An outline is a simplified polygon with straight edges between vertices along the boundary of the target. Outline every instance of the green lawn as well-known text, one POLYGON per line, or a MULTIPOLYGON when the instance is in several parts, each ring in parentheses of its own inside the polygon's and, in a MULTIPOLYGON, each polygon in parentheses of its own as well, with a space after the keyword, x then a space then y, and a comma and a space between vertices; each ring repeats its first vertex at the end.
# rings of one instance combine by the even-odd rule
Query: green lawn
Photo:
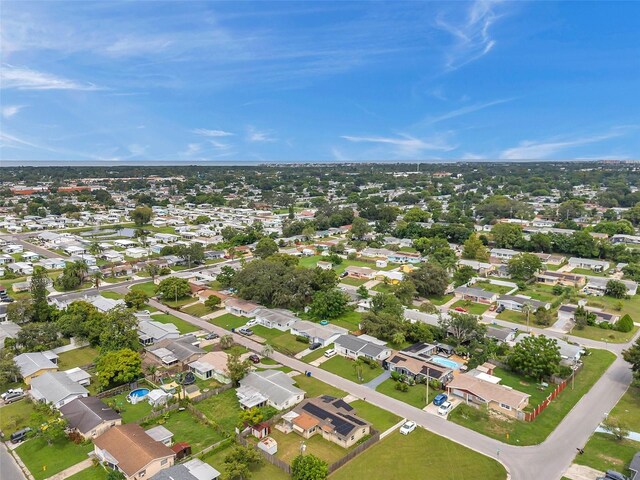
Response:
POLYGON ((359 378, 354 366, 355 362, 339 355, 337 355, 321 364, 320 368, 340 376, 356 383, 367 383, 383 373, 383 369, 379 366, 372 368, 368 365, 363 365, 360 370, 361 377, 359 378))
POLYGON ((588 466, 601 471, 615 470, 626 475, 630 474, 627 467, 635 454, 640 450, 640 442, 629 440, 618 441, 611 435, 604 433, 594 433, 584 448, 584 455, 576 455, 575 463, 588 466))
MULTIPOLYGON (((337 274, 341 274, 349 266, 369 267, 375 270, 390 270, 397 267, 397 265, 389 264, 387 267, 381 268, 376 267, 375 261, 355 260, 345 260, 339 265, 334 265, 333 268, 337 274)), ((328 261, 328 257, 324 257, 319 255, 312 255, 314 256, 303 257, 299 259, 298 265, 308 268, 315 268, 318 261, 328 261)))
POLYGON ((609 419, 621 420, 631 431, 640 432, 640 388, 631 386, 619 401, 609 414, 609 419))
POLYGON ((293 377, 292 377, 296 383, 296 385, 307 393, 306 397, 309 398, 325 395, 329 395, 338 398, 346 397, 347 393, 331 385, 329 385, 313 377, 308 377, 301 373, 293 377))
POLYGON ((553 286, 536 283, 533 284, 529 284, 526 289, 519 292, 517 292, 530 297, 533 299, 552 302, 559 297, 553 293, 553 286))
POLYGON ((394 414, 372 404, 361 400, 355 400, 349 404, 354 408, 357 415, 372 423, 374 428, 382 433, 395 425, 402 420, 402 418, 394 414))
POLYGON ((380 283, 376 285, 371 289, 377 292, 384 293, 393 293, 393 286, 389 284, 381 283, 380 283))
MULTIPOLYGON (((251 480, 287 480, 291 477, 277 467, 265 461, 261 465, 251 468, 251 480)), ((231 453, 233 444, 223 447, 207 454, 201 459, 219 471, 224 474, 224 460, 227 455, 231 453)))
POLYGON ((587 305, 604 308, 607 312, 614 312, 622 316, 628 313, 634 321, 640 321, 640 295, 636 295, 628 299, 621 300, 606 296, 594 298, 595 297, 587 297, 587 305), (617 305, 620 301, 622 304, 622 309, 617 311, 617 305))
POLYGON ((166 421, 161 417, 154 419, 154 423, 145 426, 145 429, 161 424, 174 434, 173 442, 186 442, 191 445, 193 453, 197 453, 206 447, 215 443, 223 439, 223 435, 210 426, 202 422, 189 411, 186 410, 182 411, 172 411, 166 421))
POLYGON ((92 466, 77 473, 67 478, 69 480, 106 480, 107 474, 108 473, 106 469, 100 465, 96 466, 92 466))
POLYGON ((278 443, 278 449, 276 457, 290 464, 293 460, 300 452, 301 441, 304 440, 306 447, 305 454, 312 454, 330 464, 342 458, 349 450, 321 437, 322 435, 317 434, 310 438, 305 440, 300 436, 294 433, 285 434, 277 430, 273 429, 270 436, 278 443))
POLYGON ((174 309, 179 309, 186 305, 194 302, 194 299, 190 296, 183 298, 179 298, 176 300, 172 297, 166 299, 162 298, 160 300, 163 304, 168 306, 174 309))
MULTIPOLYGON (((514 323, 523 324, 521 325, 526 325, 526 315, 523 313, 511 310, 506 309, 497 315, 496 318, 514 323)), ((533 321, 534 315, 530 313, 529 326, 535 326, 533 321)))
POLYGON ((579 275, 594 276, 603 277, 607 277, 609 273, 605 272, 596 272, 590 269, 577 268, 573 268, 570 272, 572 274, 579 275))
MULTIPOLYGON (((394 389, 397 382, 392 379, 387 379, 376 388, 377 391, 391 397, 404 402, 417 408, 423 409, 427 403, 425 402, 426 392, 426 385, 421 384, 410 386, 407 392, 404 392, 394 389)), ((441 391, 430 388, 429 391, 429 404, 437 394, 442 393, 441 391)))
POLYGON ((357 287, 362 285, 371 280, 367 279, 362 279, 349 277, 345 277, 340 279, 340 283, 357 287))
POLYGON ((176 326, 181 334, 185 334, 200 330, 200 328, 186 321, 169 314, 154 314, 151 318, 154 320, 164 324, 172 323, 176 326))
POLYGON ((427 297, 427 301, 428 300, 433 304, 439 306, 444 304, 448 302, 455 297, 452 293, 447 295, 437 296, 431 296, 427 297))
POLYGON ((520 375, 497 366, 494 371, 494 375, 502 379, 501 384, 530 395, 529 406, 533 408, 543 402, 553 390, 556 385, 548 385, 547 387, 541 388, 537 380, 529 379, 520 375))
POLYGON ((334 325, 348 329, 350 331, 354 331, 359 330, 359 325, 362 320, 362 313, 351 310, 342 315, 330 321, 334 325))
POLYGON ((309 347, 309 342, 299 342, 295 336, 290 333, 281 331, 277 329, 270 329, 261 325, 257 325, 251 328, 255 335, 264 338, 266 343, 270 344, 274 349, 282 353, 289 354, 295 354, 300 352, 309 347))
POLYGON ((198 303, 188 307, 183 308, 182 311, 189 314, 199 317, 212 313, 212 311, 207 306, 202 303, 198 303))
POLYGON ((489 305, 478 303, 471 302, 466 300, 460 300, 451 305, 450 309, 454 309, 460 307, 466 309, 468 313, 475 315, 481 315, 489 309, 489 305))
POLYGON ((236 394, 235 389, 231 389, 206 399, 196 404, 196 408, 207 416, 207 418, 230 435, 234 433, 235 428, 239 422, 239 413, 241 409, 236 394))
POLYGON ((241 327, 245 325, 249 319, 248 318, 236 316, 230 313, 225 314, 220 316, 209 320, 209 322, 225 329, 230 330, 241 327))
POLYGON ((502 480, 506 478, 506 471, 497 461, 468 449, 463 446, 445 438, 431 433, 421 428, 418 428, 413 432, 406 436, 395 432, 346 464, 331 475, 330 480, 349 480, 356 479, 379 480, 388 480, 389 478, 455 480, 475 479, 490 480, 502 480))
POLYGON ((308 363, 309 363, 322 357, 326 351, 334 347, 331 345, 323 348, 318 348, 302 358, 302 360, 308 363))
POLYGON ((615 359, 615 355, 605 350, 591 350, 590 355, 583 357, 584 367, 576 377, 574 390, 570 385, 532 422, 501 419, 489 414, 484 410, 465 405, 460 405, 452 411, 448 418, 454 422, 506 443, 524 446, 538 444, 545 440, 572 408, 602 375, 615 359))
POLYGON ((124 295, 121 294, 116 292, 110 291, 103 291, 99 293, 101 294, 100 295, 106 298, 115 300, 124 299, 124 295))
POLYGON ((15 450, 36 480, 42 480, 51 476, 88 458, 87 454, 94 449, 92 444, 85 444, 77 445, 65 438, 48 445, 44 438, 38 437, 25 442, 15 450))
POLYGON ((131 290, 138 290, 144 292, 147 296, 152 297, 156 295, 155 289, 156 285, 151 281, 148 282, 142 283, 131 286, 131 290))
POLYGON ((512 287, 498 285, 483 281, 479 281, 473 284, 473 288, 480 288, 486 291, 497 293, 501 295, 506 294, 514 288, 512 287))
POLYGON ((59 354, 58 364, 61 371, 76 367, 82 367, 93 363, 99 354, 97 350, 91 347, 84 347, 64 352, 59 354))
POLYGON ((120 412, 124 423, 130 423, 137 422, 152 411, 152 408, 146 400, 133 405, 128 402, 126 398, 129 392, 125 392, 113 397, 104 398, 103 401, 116 410, 120 412))
POLYGON ((575 328, 571 330, 570 334, 574 336, 585 338, 598 341, 605 341, 611 343, 626 343, 632 339, 638 330, 636 325, 631 332, 621 332, 613 330, 607 330, 594 326, 585 326, 582 330, 575 328))
POLYGON ((12 433, 27 426, 31 423, 31 417, 35 412, 34 404, 31 401, 24 399, 17 402, 4 406, 0 408, 0 430, 2 430, 7 437, 12 433))

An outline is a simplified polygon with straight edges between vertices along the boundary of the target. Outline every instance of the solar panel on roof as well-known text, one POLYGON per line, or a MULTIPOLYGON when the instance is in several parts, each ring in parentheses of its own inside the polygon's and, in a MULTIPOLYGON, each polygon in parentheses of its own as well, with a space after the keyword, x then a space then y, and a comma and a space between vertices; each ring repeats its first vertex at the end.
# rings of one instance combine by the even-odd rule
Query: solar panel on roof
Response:
POLYGON ((363 421, 357 418, 350 415, 344 415, 345 418, 349 420, 358 425, 360 425, 362 426, 367 424, 363 421))
POLYGON ((307 402, 303 407, 307 412, 316 417, 331 423, 337 433, 344 436, 353 430, 354 425, 346 420, 327 411, 316 405, 307 402))
POLYGON ((353 409, 354 408, 343 400, 341 399, 339 399, 332 403, 337 408, 342 408, 348 411, 352 411, 353 409))

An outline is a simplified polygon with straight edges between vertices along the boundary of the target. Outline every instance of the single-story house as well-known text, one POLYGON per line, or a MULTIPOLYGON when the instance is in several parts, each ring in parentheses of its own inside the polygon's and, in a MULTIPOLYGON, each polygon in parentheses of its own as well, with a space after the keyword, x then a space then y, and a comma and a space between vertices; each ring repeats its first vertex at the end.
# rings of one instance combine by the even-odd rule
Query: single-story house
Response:
POLYGON ((506 342, 510 342, 514 340, 517 332, 513 329, 505 327, 498 325, 488 325, 485 333, 485 337, 488 338, 493 339, 501 343, 506 342))
POLYGON ((375 342, 352 335, 341 335, 335 339, 334 344, 337 353, 348 358, 357 359, 355 358, 364 357, 380 361, 380 362, 391 356, 391 349, 386 346, 386 342, 379 341, 375 342))
POLYGON ((386 271, 382 270, 377 272, 376 272, 375 276, 377 280, 383 281, 387 279, 389 283, 395 285, 401 282, 404 277, 404 273, 400 271, 386 271))
POLYGON ((626 244, 640 244, 640 236, 634 235, 618 234, 614 234, 610 240, 612 244, 619 244, 617 243, 626 244))
POLYGON ((148 317, 144 319, 139 319, 137 329, 139 340, 142 345, 148 346, 166 339, 175 339, 179 337, 180 333, 177 327, 171 323, 163 323, 150 319, 153 317, 148 317))
POLYGON ((491 263, 483 262, 475 260, 464 259, 460 259, 458 263, 461 266, 466 266, 470 267, 481 276, 486 276, 490 274, 495 268, 491 263))
MULTIPOLYGON (((616 314, 606 312, 596 309, 585 307, 587 311, 596 315, 595 323, 607 322, 611 324, 615 323, 619 320, 620 316, 616 314)), ((564 320, 575 321, 575 312, 578 307, 575 305, 565 304, 567 305, 561 305, 558 309, 558 320, 564 320)))
POLYGON ((575 287, 580 287, 585 284, 585 277, 581 275, 547 270, 536 274, 536 281, 548 285, 556 285, 556 284, 575 287))
POLYGON ((230 313, 237 316, 249 317, 250 318, 255 316, 258 309, 263 308, 259 305, 252 302, 234 298, 228 298, 225 302, 225 309, 230 313))
POLYGON ((507 416, 517 418, 519 414, 528 404, 530 395, 518 391, 508 387, 492 383, 470 375, 464 374, 456 376, 447 386, 447 390, 450 395, 461 398, 468 404, 477 405, 486 405, 491 409, 507 416))
POLYGON ((427 378, 430 380, 438 380, 443 388, 453 379, 453 370, 434 363, 429 362, 428 358, 422 358, 406 354, 400 351, 395 353, 388 359, 384 361, 385 367, 392 371, 409 376, 416 380, 427 378))
MULTIPOLYGON (((586 276, 586 284, 584 288, 585 292, 592 295, 597 295, 601 296, 605 294, 607 282, 613 279, 604 277, 586 276)), ((618 281, 622 282, 627 288, 627 295, 632 296, 637 293, 638 284, 634 281, 630 280, 616 279, 618 281)))
POLYGON ((19 370, 24 382, 28 385, 30 385, 33 379, 47 372, 53 372, 58 370, 58 364, 57 366, 58 356, 49 350, 44 352, 40 352, 24 353, 14 357, 14 361, 19 370))
POLYGON ((412 252, 395 252, 386 258, 391 263, 407 264, 405 263, 413 264, 417 264, 421 262, 422 258, 421 254, 412 252))
POLYGON ((497 304, 509 310, 518 311, 522 311, 524 305, 530 305, 534 311, 541 307, 547 310, 551 307, 551 302, 545 302, 533 299, 532 298, 520 295, 501 295, 498 299, 497 304))
POLYGON ((194 458, 182 464, 177 464, 165 469, 161 470, 150 478, 152 480, 217 480, 221 478, 221 473, 211 466, 197 458, 194 458))
POLYGON ((404 318, 412 323, 419 322, 425 323, 429 325, 438 326, 440 318, 438 314, 431 314, 419 311, 414 309, 406 308, 404 311, 404 318))
POLYGON ((227 368, 228 355, 222 351, 213 351, 207 353, 193 362, 189 363, 189 370, 195 374, 199 378, 203 380, 215 379, 218 382, 226 384, 230 383, 227 368))
POLYGON ((39 376, 32 379, 29 392, 34 401, 40 401, 51 405, 55 408, 59 408, 77 398, 89 396, 88 390, 78 383, 74 381, 64 372, 46 372, 39 376))
MULTIPOLYGON (((561 356, 561 363, 565 365, 570 366, 578 362, 584 352, 583 346, 571 344, 561 339, 552 337, 555 341, 559 348, 559 352, 561 356)), ((516 344, 522 341, 531 334, 523 334, 515 337, 514 343, 516 344)))
POLYGON ((293 431, 307 439, 319 433, 326 440, 330 441, 344 448, 348 448, 354 445, 371 432, 371 423, 357 416, 353 407, 343 400, 328 396, 323 396, 305 400, 293 409, 283 420, 283 428, 288 432, 293 431))
POLYGON ((340 336, 348 333, 348 329, 331 324, 323 325, 305 320, 298 320, 290 329, 291 334, 308 338, 310 343, 320 343, 323 348, 331 344, 340 336))
POLYGON ((122 421, 121 416, 97 397, 81 397, 73 400, 59 408, 62 416, 68 423, 68 427, 82 435, 86 439, 90 439, 95 438, 114 426, 121 425, 122 421))
POLYGON ((198 346, 199 342, 195 335, 190 334, 174 339, 169 339, 163 340, 152 346, 145 348, 149 354, 146 358, 150 357, 160 365, 164 366, 179 365, 185 367, 190 363, 202 357, 206 352, 198 346))
POLYGON ((520 254, 519 252, 510 249, 498 248, 492 248, 490 251, 490 256, 494 257, 505 263, 512 259, 512 258, 520 254))
POLYGON ((256 310, 254 318, 262 325, 270 329, 274 328, 281 331, 288 331, 296 322, 300 320, 293 312, 285 309, 276 309, 260 308, 256 310))
POLYGON ((469 287, 462 286, 458 287, 454 291, 455 295, 463 299, 478 303, 488 304, 492 303, 496 301, 498 297, 497 293, 485 290, 481 288, 469 287))
POLYGON ((161 470, 173 466, 175 459, 175 453, 168 447, 152 438, 138 425, 133 423, 113 427, 101 435, 94 439, 94 452, 97 458, 107 466, 123 473, 128 480, 139 480, 147 477, 151 477, 161 470))
POLYGON ((90 385, 91 375, 86 371, 79 367, 75 367, 70 369, 63 371, 71 380, 83 386, 87 386, 90 385))
POLYGON ((349 277, 360 279, 369 279, 367 280, 373 279, 376 273, 374 269, 368 267, 364 267, 354 266, 351 265, 346 267, 345 271, 349 277))
POLYGON ((279 410, 283 410, 291 407, 303 400, 305 393, 304 391, 294 386, 295 382, 293 379, 281 371, 275 370, 264 370, 266 371, 251 372, 244 378, 240 381, 240 385, 236 391, 239 402, 244 409, 269 405, 279 410))
POLYGON ((607 270, 610 268, 610 264, 608 261, 593 259, 587 259, 576 257, 571 257, 568 261, 568 265, 574 268, 589 269, 596 272, 602 272, 607 270))

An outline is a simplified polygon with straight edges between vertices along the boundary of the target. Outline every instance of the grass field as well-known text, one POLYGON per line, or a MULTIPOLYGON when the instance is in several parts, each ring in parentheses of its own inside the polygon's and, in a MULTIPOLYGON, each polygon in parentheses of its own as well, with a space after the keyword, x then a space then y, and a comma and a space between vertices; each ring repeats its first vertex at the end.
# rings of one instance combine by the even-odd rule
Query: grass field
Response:
POLYGON ((469 313, 475 315, 481 315, 489 309, 489 305, 478 303, 471 302, 464 300, 460 300, 452 304, 450 308, 454 309, 458 307, 464 308, 469 313))
MULTIPOLYGON (((426 386, 422 384, 410 386, 407 392, 403 392, 395 389, 396 382, 392 379, 387 379, 376 388, 376 391, 406 403, 420 409, 424 408, 428 404, 425 402, 426 392, 426 386)), ((429 392, 429 404, 438 393, 443 393, 430 387, 429 392)))
POLYGON ((439 306, 444 304, 448 302, 455 297, 452 293, 447 295, 437 296, 431 296, 427 297, 427 301, 428 300, 433 304, 439 306))
POLYGON ((72 480, 105 480, 107 476, 107 471, 103 466, 97 465, 99 466, 92 466, 81 471, 67 478, 67 479, 72 480))
POLYGON ((116 292, 110 291, 102 291, 101 290, 100 295, 106 298, 115 300, 124 299, 124 295, 121 294, 116 292))
POLYGON ((350 480, 355 479, 386 480, 390 478, 407 479, 419 478, 445 480, 479 479, 486 480, 502 480, 506 478, 506 471, 498 462, 466 448, 443 437, 438 436, 420 428, 408 435, 401 435, 396 431, 349 462, 330 476, 330 480, 350 480))
POLYGON ((616 313, 622 316, 628 313, 634 321, 640 321, 640 295, 636 295, 628 299, 621 300, 606 296, 598 297, 587 297, 587 305, 599 307, 603 308, 607 311, 616 313), (622 304, 622 309, 618 311, 616 308, 620 301, 622 304))
POLYGON ((93 363, 99 354, 97 350, 91 347, 84 347, 64 352, 59 354, 58 365, 60 370, 66 370, 71 368, 85 366, 93 363))
POLYGON ((270 329, 261 325, 257 325, 250 328, 256 335, 265 339, 266 343, 270 344, 274 349, 282 353, 288 354, 291 353, 295 354, 309 347, 309 344, 297 341, 295 336, 290 333, 281 331, 277 329, 270 329))
POLYGON ((137 422, 142 418, 152 412, 152 408, 147 401, 143 401, 133 405, 128 402, 126 398, 129 392, 126 392, 115 396, 103 399, 104 402, 118 410, 122 417, 123 423, 128 423, 137 422))
POLYGON ((591 354, 583 358, 584 367, 576 377, 574 390, 569 386, 532 422, 499 419, 489 414, 484 410, 461 404, 450 413, 449 420, 493 438, 512 444, 524 446, 537 444, 543 442, 573 407, 601 376, 615 359, 615 355, 605 350, 591 350, 591 354))
POLYGON ((197 303, 197 304, 186 307, 181 310, 186 313, 199 317, 212 313, 212 311, 207 306, 202 303, 197 303))
POLYGON ((196 404, 197 409, 207 416, 209 420, 218 425, 227 433, 233 434, 235 428, 239 422, 239 418, 240 406, 236 394, 235 389, 231 389, 212 397, 206 399, 196 404))
POLYGON ((402 418, 394 414, 362 400, 355 400, 349 404, 356 410, 357 415, 372 423, 373 427, 381 433, 392 427, 402 420, 402 418))
POLYGON ((368 282, 370 280, 368 279, 361 279, 349 277, 345 277, 340 279, 340 283, 352 286, 356 286, 357 287, 362 285, 368 282))
POLYGON ((361 376, 359 379, 354 366, 355 362, 339 355, 337 355, 321 364, 320 368, 340 376, 356 383, 367 383, 383 373, 383 369, 379 366, 372 368, 368 365, 363 365, 360 369, 361 376))
POLYGON ((575 456, 575 463, 591 467, 601 471, 614 470, 623 473, 625 476, 630 474, 627 467, 635 454, 640 450, 640 442, 629 440, 618 441, 611 435, 604 433, 594 433, 584 448, 584 454, 575 456))
POLYGON ((230 313, 225 314, 220 316, 209 320, 209 322, 220 327, 225 329, 230 330, 241 327, 245 325, 249 319, 242 317, 236 316, 230 313))
POLYGON ((294 380, 299 388, 303 390, 307 393, 306 397, 309 398, 324 395, 329 395, 338 398, 342 398, 347 395, 346 392, 325 383, 312 377, 308 377, 301 373, 293 377, 294 380))
POLYGON ((189 323, 181 319, 169 314, 154 314, 151 318, 154 320, 164 324, 172 323, 176 326, 181 334, 189 333, 200 330, 200 328, 189 323))
MULTIPOLYGON (((341 458, 349 451, 334 443, 324 439, 321 435, 315 435, 308 439, 304 440, 306 447, 305 454, 312 454, 330 464, 341 458)), ((278 444, 278 449, 276 457, 290 464, 293 460, 300 452, 300 444, 303 439, 295 433, 286 434, 274 429, 270 435, 278 444)))
MULTIPOLYGON (((173 442, 186 442, 191 445, 193 453, 197 453, 204 448, 217 442, 223 439, 223 435, 210 426, 202 422, 196 417, 185 409, 184 411, 174 411, 170 413, 168 418, 162 425, 174 434, 173 442)), ((146 429, 162 423, 158 422, 144 427, 146 429)), ((161 420, 163 417, 157 417, 156 421, 161 420)))
POLYGON ((600 328, 596 326, 586 326, 581 330, 573 328, 570 334, 574 336, 600 341, 606 341, 610 343, 625 343, 632 339, 638 329, 636 325, 631 332, 622 332, 600 328))
POLYGON ((494 375, 502 379, 501 384, 530 395, 529 402, 529 406, 533 408, 543 402, 553 390, 555 386, 552 385, 542 388, 536 380, 527 378, 497 366, 493 374, 494 375))
POLYGON ((609 419, 622 421, 631 431, 640 432, 640 388, 636 387, 629 387, 629 388, 609 414, 609 419))
POLYGON ((67 468, 88 458, 87 454, 94 449, 92 444, 85 444, 77 445, 65 438, 48 445, 45 439, 41 437, 38 437, 33 439, 26 441, 15 450, 36 480, 42 480, 51 476, 67 468))
MULTIPOLYGON (((290 479, 290 476, 277 467, 267 462, 263 462, 262 465, 251 467, 251 480, 286 480, 290 479)), ((223 448, 222 448, 206 454, 202 459, 207 463, 215 468, 219 471, 224 474, 224 459, 232 451, 234 443, 223 448)))
POLYGON ((493 284, 489 282, 479 281, 473 284, 473 288, 480 288, 486 291, 497 293, 501 295, 506 294, 513 289, 511 287, 493 284))
MULTIPOLYGON (((526 325, 526 315, 523 313, 511 310, 505 310, 498 314, 496 318, 514 323, 517 323, 522 325, 526 325)), ((533 319, 534 319, 534 315, 530 313, 530 317, 529 324, 531 326, 535 326, 533 319)))
POLYGON ((151 281, 148 282, 142 283, 131 286, 131 290, 138 290, 144 292, 147 296, 152 297, 156 295, 155 291, 156 285, 151 281))
MULTIPOLYGON (((386 267, 382 268, 377 268, 374 261, 354 260, 345 260, 339 265, 334 265, 333 268, 337 274, 341 274, 349 266, 369 267, 375 270, 390 270, 398 266, 390 264, 386 267)), ((303 257, 299 259, 299 265, 308 268, 314 268, 319 260, 327 261, 327 257, 318 255, 303 257)))
POLYGON ((354 331, 359 330, 359 325, 362 319, 362 313, 351 310, 337 318, 330 321, 330 323, 340 327, 348 329, 350 331, 354 331))
POLYGON ((5 434, 7 436, 15 431, 30 425, 31 417, 35 410, 33 403, 26 399, 24 399, 17 402, 3 406, 0 410, 0 428, 5 434))
POLYGON ((323 348, 319 348, 313 351, 302 358, 302 360, 308 363, 309 363, 317 359, 322 357, 326 351, 332 348, 331 344, 330 346, 325 347, 323 348))

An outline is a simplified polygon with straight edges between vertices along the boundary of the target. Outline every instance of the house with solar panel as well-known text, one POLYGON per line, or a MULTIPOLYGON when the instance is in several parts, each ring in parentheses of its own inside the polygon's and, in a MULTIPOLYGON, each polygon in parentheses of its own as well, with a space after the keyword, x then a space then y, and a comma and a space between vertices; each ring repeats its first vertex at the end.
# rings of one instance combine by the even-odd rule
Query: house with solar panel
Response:
POLYGON ((361 439, 371 433, 371 424, 357 415, 353 407, 341 399, 329 396, 322 396, 317 398, 306 399, 282 417, 282 422, 276 428, 286 433, 294 432, 306 439, 320 434, 324 439, 332 442, 344 448, 348 448, 354 445, 361 439))

